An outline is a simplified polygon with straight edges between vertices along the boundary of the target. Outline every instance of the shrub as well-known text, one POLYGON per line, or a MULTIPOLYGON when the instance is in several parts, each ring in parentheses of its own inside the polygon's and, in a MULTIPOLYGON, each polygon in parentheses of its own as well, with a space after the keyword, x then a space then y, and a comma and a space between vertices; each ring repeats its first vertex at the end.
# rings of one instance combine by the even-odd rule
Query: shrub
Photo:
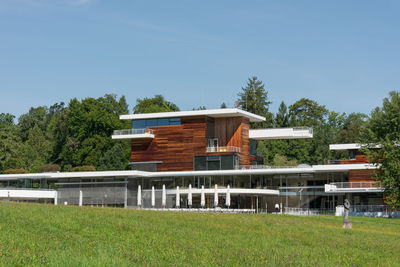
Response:
POLYGON ((28 172, 25 169, 21 168, 17 168, 15 169, 7 169, 2 172, 5 174, 24 174, 28 172))
POLYGON ((74 172, 92 171, 96 171, 96 168, 92 165, 85 165, 83 166, 79 166, 73 167, 71 171, 74 172))
POLYGON ((59 172, 60 170, 60 166, 56 164, 44 164, 39 167, 39 172, 43 173, 44 172, 59 172))

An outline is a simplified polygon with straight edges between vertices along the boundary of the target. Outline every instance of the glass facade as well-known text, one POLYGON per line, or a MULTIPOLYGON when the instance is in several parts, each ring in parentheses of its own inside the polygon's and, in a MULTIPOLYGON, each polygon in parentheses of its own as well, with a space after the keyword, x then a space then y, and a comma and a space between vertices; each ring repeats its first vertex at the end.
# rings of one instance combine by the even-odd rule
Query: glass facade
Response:
POLYGON ((194 170, 231 170, 236 168, 236 164, 238 156, 234 154, 229 154, 229 155, 207 156, 195 156, 194 159, 194 170))
POLYGON ((143 129, 147 127, 169 126, 171 126, 181 125, 181 118, 160 118, 158 119, 146 119, 136 120, 132 120, 132 129, 143 129))

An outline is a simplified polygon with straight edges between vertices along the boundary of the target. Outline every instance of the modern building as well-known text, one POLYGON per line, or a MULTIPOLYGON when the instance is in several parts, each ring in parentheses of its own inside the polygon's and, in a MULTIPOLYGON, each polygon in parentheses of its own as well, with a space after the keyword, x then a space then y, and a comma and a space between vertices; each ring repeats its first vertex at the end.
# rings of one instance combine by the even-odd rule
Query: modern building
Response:
POLYGON ((256 152, 257 140, 313 138, 313 130, 307 127, 274 129, 251 129, 250 122, 262 122, 266 118, 238 109, 217 109, 174 112, 122 115, 119 119, 132 121, 132 129, 115 130, 111 138, 132 143, 131 170, 94 172, 73 172, 0 175, 0 198, 14 200, 49 202, 57 204, 65 204, 103 206, 107 205, 137 208, 160 208, 164 206, 168 208, 187 208, 190 203, 192 208, 208 208, 225 207, 227 195, 232 209, 245 209, 257 212, 272 212, 277 203, 283 211, 290 212, 296 210, 333 210, 347 198, 355 205, 383 205, 382 189, 376 186, 370 175, 377 168, 369 164, 366 158, 360 154, 357 144, 330 145, 330 150, 345 150, 349 152, 349 161, 331 161, 326 165, 301 165, 294 167, 272 167, 263 165, 263 160, 256 152))

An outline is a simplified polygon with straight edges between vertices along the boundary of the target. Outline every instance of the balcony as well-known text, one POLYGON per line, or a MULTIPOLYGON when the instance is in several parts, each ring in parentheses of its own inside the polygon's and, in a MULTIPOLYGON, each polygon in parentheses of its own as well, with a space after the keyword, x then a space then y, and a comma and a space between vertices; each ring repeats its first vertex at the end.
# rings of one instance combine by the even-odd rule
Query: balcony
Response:
POLYGON ((112 139, 153 139, 154 137, 153 130, 148 128, 144 128, 142 129, 130 129, 116 130, 113 132, 112 139))
POLYGON ((344 182, 325 184, 325 192, 328 193, 353 193, 372 192, 383 192, 383 189, 377 182, 373 181, 369 181, 367 182, 344 182))
POLYGON ((312 138, 313 136, 313 129, 309 127, 296 127, 292 128, 279 128, 265 129, 261 129, 249 130, 249 138, 253 140, 263 140, 286 139, 295 139, 312 138))
POLYGON ((0 199, 21 200, 49 199, 53 199, 57 196, 57 192, 55 190, 49 189, 24 188, 0 188, 0 199))
POLYGON ((212 147, 207 147, 206 151, 207 153, 218 152, 231 152, 240 153, 240 149, 239 147, 231 146, 222 146, 224 147, 218 146, 214 146, 212 147))

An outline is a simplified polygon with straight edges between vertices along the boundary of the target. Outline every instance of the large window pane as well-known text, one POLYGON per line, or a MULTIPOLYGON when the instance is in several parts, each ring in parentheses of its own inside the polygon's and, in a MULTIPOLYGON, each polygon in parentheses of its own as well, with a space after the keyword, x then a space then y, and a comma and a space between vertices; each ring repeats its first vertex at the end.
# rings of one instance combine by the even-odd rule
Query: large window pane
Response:
POLYGON ((133 120, 132 123, 132 128, 135 129, 142 129, 146 127, 145 124, 145 120, 133 120))

